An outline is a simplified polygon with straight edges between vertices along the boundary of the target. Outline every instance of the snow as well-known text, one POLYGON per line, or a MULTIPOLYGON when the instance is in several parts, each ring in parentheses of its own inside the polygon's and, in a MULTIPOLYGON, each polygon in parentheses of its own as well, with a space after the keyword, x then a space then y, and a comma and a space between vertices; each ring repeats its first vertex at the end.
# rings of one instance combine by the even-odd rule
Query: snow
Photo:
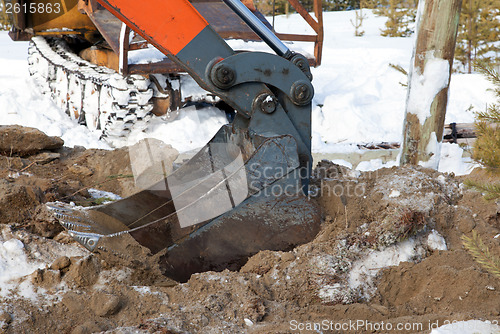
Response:
MULTIPOLYGON (((399 84, 406 82, 407 78, 390 67, 390 62, 409 69, 415 37, 399 38, 380 37, 380 30, 387 19, 375 16, 370 10, 363 10, 365 17, 362 28, 365 32, 364 37, 356 37, 350 20, 355 18, 355 11, 324 12, 324 26, 325 34, 322 66, 312 69, 315 92, 312 115, 312 150, 317 153, 362 152, 355 144, 374 142, 401 142, 407 89, 399 84)), ((27 42, 11 42, 6 32, 0 33, 0 124, 17 124, 39 128, 49 135, 62 136, 66 146, 80 145, 89 148, 110 148, 108 144, 99 140, 97 135, 62 113, 51 100, 37 91, 37 84, 28 75, 26 58, 27 42)), ((167 123, 160 118, 153 121, 144 132, 132 133, 123 144, 133 144, 143 138, 157 138, 171 145, 181 153, 197 149, 204 145, 226 121, 224 113, 212 108, 197 110, 190 106, 174 121, 167 123)), ((486 90, 492 85, 480 75, 454 73, 451 77, 446 122, 469 123, 473 121, 473 111, 484 111, 487 104, 494 102, 494 95, 486 90)), ((439 170, 459 174, 468 174, 474 165, 461 157, 463 150, 457 145, 443 144, 439 170)), ((418 82, 433 80, 433 91, 424 91, 426 98, 417 99, 416 103, 427 103, 431 96, 447 78, 434 72, 444 72, 445 64, 437 60, 428 62, 424 74, 413 79, 418 82)), ((310 29, 297 14, 276 17, 276 28, 277 32, 300 33, 311 33, 310 29)), ((362 171, 394 166, 396 161, 383 162, 379 159, 361 162, 355 169, 362 171)), ((232 40, 228 43, 235 48, 269 52, 266 45, 232 40)), ((296 42, 287 44, 290 48, 313 54, 313 43, 296 42)), ((182 82, 183 88, 190 90, 195 100, 199 90, 189 86, 191 82, 182 82)), ((145 56, 132 52, 133 62, 142 62, 145 56)), ((149 49, 142 52, 148 57, 160 58, 149 49)))
MULTIPOLYGON (((332 283, 319 280, 318 283, 320 287, 318 291, 318 296, 323 302, 350 303, 357 301, 361 297, 366 300, 370 300, 373 296, 376 290, 377 278, 382 269, 393 266, 397 266, 402 262, 411 262, 421 260, 429 246, 429 238, 425 236, 416 236, 388 246, 376 249, 364 249, 353 258, 352 253, 353 249, 344 248, 347 242, 343 241, 337 245, 339 252, 335 255, 323 254, 314 258, 311 262, 319 274, 337 275, 341 275, 346 272, 346 284, 343 280, 332 283)), ((439 237, 435 238, 439 241, 439 237)))
POLYGON ((468 321, 458 321, 449 323, 438 328, 432 330, 430 334, 474 334, 478 333, 485 334, 498 334, 500 331, 500 327, 497 322, 493 323, 489 321, 470 320, 468 321))
POLYGON ((450 68, 447 60, 430 57, 426 63, 422 73, 418 73, 418 69, 414 69, 410 74, 410 86, 412 91, 409 95, 407 105, 408 111, 418 116, 420 122, 422 126, 430 115, 431 105, 438 93, 448 85, 450 68))
POLYGON ((17 253, 24 248, 24 244, 19 240, 14 238, 4 242, 3 245, 4 249, 9 253, 17 253))
POLYGON ((356 170, 363 171, 373 171, 382 168, 390 168, 394 166, 398 166, 396 161, 390 161, 386 163, 383 163, 381 159, 372 159, 372 160, 360 162, 356 168, 356 170))
POLYGON ((244 318, 244 322, 246 326, 250 327, 254 325, 253 321, 247 318, 244 318))
MULTIPOLYGON (((429 160, 425 161, 419 161, 419 165, 427 168, 438 169, 441 155, 441 143, 438 142, 438 139, 435 132, 431 132, 429 140, 427 145, 425 149, 425 154, 431 155, 430 156, 429 160)), ((430 118, 430 113, 429 116, 430 118)))
MULTIPOLYGON (((146 49, 142 49, 130 51, 128 55, 130 64, 144 64, 162 61, 167 58, 164 54, 153 46, 150 46, 146 49)), ((241 51, 258 51, 262 52, 273 53, 272 49, 267 44, 260 42, 231 39, 226 41, 229 46, 234 50, 241 51)), ((299 52, 306 56, 310 56, 313 54, 312 50, 308 50, 307 45, 302 45, 298 46, 291 42, 284 41, 284 44, 292 48, 297 52, 299 52), (304 48, 301 46, 307 46, 304 48)), ((305 32, 299 31, 300 34, 305 32)), ((308 32, 312 34, 312 31, 308 32)))
POLYGON ((160 118, 152 120, 148 126, 145 132, 137 132, 130 135, 127 139, 127 145, 132 145, 145 138, 153 138, 158 139, 173 146, 177 150, 182 153, 198 149, 205 145, 227 121, 224 113, 218 109, 213 107, 209 107, 198 110, 193 106, 187 108, 181 113, 177 119, 170 123, 166 123, 160 118))
POLYGON ((150 294, 152 293, 150 287, 146 286, 131 286, 131 288, 140 293, 144 295, 150 294))
POLYGON ((389 195, 390 199, 391 198, 399 197, 401 195, 400 191, 393 189, 389 195))
MULTIPOLYGON (((448 173, 453 173, 456 175, 467 175, 475 168, 481 166, 469 157, 463 157, 464 151, 458 144, 446 143, 441 143, 441 151, 438 169, 439 172, 448 173)), ((374 171, 381 168, 390 168, 397 165, 397 160, 389 161, 385 163, 380 159, 371 159, 373 160, 363 161, 356 166, 356 170, 363 171, 374 171)), ((338 161, 337 163, 343 165, 347 165, 338 161)))
MULTIPOLYGON (((380 36, 379 31, 385 22, 385 18, 375 16, 369 11, 364 11, 367 17, 363 22, 364 37, 354 37, 354 29, 349 21, 355 16, 355 12, 345 12, 325 13, 325 42, 322 66, 312 70, 316 95, 313 101, 313 152, 340 152, 351 143, 370 142, 401 142, 402 128, 407 90, 398 83, 407 81, 403 75, 389 67, 390 63, 400 65, 404 68, 409 68, 414 41, 414 37, 404 38, 389 38, 380 36)), ((481 75, 454 73, 451 78, 446 123, 457 122, 471 123, 474 119, 473 111, 468 107, 473 106, 476 111, 485 110, 486 104, 494 102, 494 96, 486 90, 492 86, 481 75)), ((457 170, 460 175, 470 172, 468 164, 462 164, 459 146, 454 144, 456 156, 440 160, 440 170, 449 172, 457 170)), ((364 162, 357 167, 358 170, 372 170, 383 167, 392 167, 395 163, 383 164, 381 160, 364 162)), ((447 78, 429 73, 423 80, 437 80, 435 87, 436 91, 447 78)), ((427 69, 437 69, 442 71, 445 65, 437 61, 427 65, 427 69)), ((448 152, 449 147, 444 144, 442 150, 448 152)))
POLYGON ((153 46, 150 46, 146 49, 142 49, 138 50, 130 51, 128 55, 129 64, 145 64, 154 62, 158 62, 163 60, 167 57, 153 46))
POLYGON ((114 193, 96 189, 90 188, 89 187, 88 191, 91 197, 95 199, 106 198, 112 200, 112 201, 122 199, 119 195, 115 194, 114 193))
POLYGON ((431 250, 447 250, 447 247, 445 239, 438 232, 434 230, 432 230, 427 239, 427 244, 431 250))
MULTIPOLYGON (((13 299, 25 298, 35 302, 41 298, 52 299, 50 295, 45 294, 45 290, 32 284, 30 275, 39 269, 46 269, 57 258, 64 255, 70 257, 77 256, 81 256, 89 252, 84 249, 74 244, 62 244, 49 239, 44 239, 42 245, 35 241, 39 237, 22 230, 17 230, 13 231, 7 224, 0 227, 0 298, 13 299)), ((63 281, 56 289, 66 289, 65 285, 63 281)))
POLYGON ((130 268, 126 268, 120 269, 113 268, 110 270, 104 270, 99 273, 98 279, 94 286, 94 289, 101 290, 105 289, 109 287, 110 283, 115 281, 122 282, 128 279, 132 275, 132 271, 130 268))
POLYGON ((349 285, 352 290, 357 289, 363 286, 368 288, 364 293, 365 297, 369 299, 371 292, 370 288, 373 284, 373 282, 379 271, 384 268, 391 266, 396 266, 403 262, 412 261, 423 253, 421 246, 414 237, 404 241, 390 246, 382 250, 370 250, 367 255, 353 263, 352 268, 349 272, 349 285))
POLYGON ((25 251, 23 242, 20 240, 11 236, 4 235, 7 234, 2 232, 3 236, 0 236, 0 297, 8 297, 13 291, 17 291, 18 294, 23 297, 32 299, 34 296, 33 287, 28 281, 22 282, 20 285, 16 280, 22 277, 30 274, 36 270, 45 267, 45 265, 40 263, 36 263, 29 260, 25 251))
POLYGON ((438 171, 446 173, 455 173, 455 175, 466 175, 470 173, 475 168, 481 166, 475 162, 469 157, 461 158, 464 151, 458 144, 444 143, 441 146, 441 154, 438 171))
POLYGON ((342 159, 335 159, 331 160, 332 163, 347 167, 348 168, 352 169, 353 167, 352 163, 349 162, 342 159))
POLYGON ((27 42, 12 42, 5 31, 0 31, 0 61, 2 65, 0 69, 0 124, 4 125, 15 124, 37 128, 51 136, 60 136, 65 141, 65 145, 71 147, 78 145, 90 148, 109 148, 108 144, 99 140, 98 135, 92 133, 85 127, 79 125, 60 110, 56 106, 48 97, 40 94, 35 82, 29 76, 27 64, 27 42))
POLYGON ((39 268, 39 264, 33 264, 29 263, 24 249, 24 244, 18 239, 13 238, 4 241, 0 241, 0 282, 4 283, 31 273, 36 269, 39 268))

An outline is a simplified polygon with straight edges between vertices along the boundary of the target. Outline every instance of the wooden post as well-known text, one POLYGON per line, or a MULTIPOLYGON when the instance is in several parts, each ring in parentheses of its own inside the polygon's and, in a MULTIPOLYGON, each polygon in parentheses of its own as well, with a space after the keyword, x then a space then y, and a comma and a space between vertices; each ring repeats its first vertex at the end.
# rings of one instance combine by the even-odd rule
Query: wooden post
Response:
POLYGON ((313 28, 317 34, 317 38, 315 44, 314 50, 314 54, 316 61, 316 66, 320 66, 322 58, 322 53, 324 34, 323 24, 322 7, 322 0, 314 0, 314 11, 317 23, 316 27, 313 28))
POLYGON ((417 36, 412 58, 408 79, 408 89, 403 136, 403 143, 400 164, 422 165, 426 167, 437 169, 439 163, 441 142, 442 142, 449 86, 462 0, 420 0, 418 5, 417 24, 417 36))
POLYGON ((119 64, 119 73, 125 76, 128 75, 128 54, 130 47, 130 35, 131 29, 123 22, 121 26, 120 37, 119 64))

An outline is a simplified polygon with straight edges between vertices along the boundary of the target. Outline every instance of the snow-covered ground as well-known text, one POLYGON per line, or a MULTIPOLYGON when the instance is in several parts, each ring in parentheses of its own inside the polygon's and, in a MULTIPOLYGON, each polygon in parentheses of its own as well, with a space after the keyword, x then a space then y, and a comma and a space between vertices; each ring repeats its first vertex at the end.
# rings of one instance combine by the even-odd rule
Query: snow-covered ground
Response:
POLYGON ((35 83, 31 79, 28 72, 27 53, 28 42, 12 42, 5 31, 0 31, 0 124, 18 124, 37 128, 52 136, 61 136, 67 145, 71 147, 77 145, 95 148, 110 148, 107 144, 98 140, 98 135, 90 133, 88 129, 79 125, 56 107, 50 99, 40 94, 35 83))
MULTIPOLYGON (((397 142, 401 140, 407 90, 399 82, 406 82, 406 77, 389 66, 390 62, 408 69, 415 37, 403 38, 380 37, 380 30, 386 18, 374 16, 369 10, 363 10, 365 17, 362 28, 365 32, 363 37, 355 37, 351 21, 356 16, 353 11, 324 13, 325 37, 322 66, 313 69, 315 93, 313 104, 313 153, 361 152, 354 144, 372 142, 397 142)), ((46 97, 39 94, 35 84, 29 77, 26 59, 27 42, 11 42, 6 32, 0 32, 0 124, 17 124, 36 127, 50 135, 62 136, 67 146, 81 145, 90 148, 109 148, 108 144, 98 140, 98 135, 72 121, 46 97)), ((130 145, 143 137, 154 137, 172 145, 181 152, 197 149, 206 143, 225 121, 224 115, 216 109, 196 110, 192 106, 173 122, 165 124, 160 120, 153 121, 145 133, 135 133, 130 136, 130 145)), ((479 74, 452 74, 446 122, 473 122, 473 114, 470 105, 477 111, 485 110, 486 103, 493 103, 493 95, 486 91, 491 85, 479 74)), ((471 169, 461 158, 462 150, 456 145, 444 144, 440 170, 460 174, 466 173, 471 169)), ((307 33, 309 28, 298 15, 276 17, 276 31, 307 33)), ((358 169, 366 170, 394 165, 395 161, 384 165, 379 159, 361 164, 358 169)), ((312 54, 312 45, 299 43, 291 46, 312 54)), ((233 47, 239 43, 232 42, 233 47)))

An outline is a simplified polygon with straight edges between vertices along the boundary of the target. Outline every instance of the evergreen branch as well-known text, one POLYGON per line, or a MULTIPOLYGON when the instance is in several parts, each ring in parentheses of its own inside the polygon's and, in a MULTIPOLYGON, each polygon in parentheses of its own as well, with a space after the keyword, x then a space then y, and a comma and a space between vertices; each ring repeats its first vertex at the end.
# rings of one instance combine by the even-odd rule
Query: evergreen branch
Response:
POLYGON ((472 232, 472 237, 468 237, 464 235, 461 238, 465 249, 471 254, 475 261, 492 274, 498 278, 500 278, 500 259, 492 255, 489 250, 485 245, 478 233, 474 229, 472 232))
POLYGON ((475 181, 469 180, 465 180, 464 185, 468 188, 470 188, 480 192, 484 194, 484 198, 487 200, 495 200, 500 198, 500 183, 494 184, 483 183, 475 181))
POLYGON ((500 123, 500 107, 499 109, 497 105, 490 105, 487 111, 483 112, 478 112, 476 113, 476 117, 478 121, 482 121, 496 123, 500 123))
POLYGON ((487 80, 494 84, 496 86, 500 86, 500 74, 493 69, 493 68, 488 66, 481 62, 475 62, 475 67, 479 72, 485 76, 487 80))
MULTIPOLYGON (((473 154, 473 158, 487 168, 495 173, 499 173, 500 169, 500 138, 500 74, 482 63, 476 62, 476 68, 492 82, 496 85, 494 89, 497 93, 498 98, 498 102, 488 105, 486 111, 475 113, 475 124, 477 139, 474 144, 473 154)), ((500 184, 488 184, 471 183, 471 187, 484 193, 486 199, 496 199, 500 198, 500 184)))
POLYGON ((394 69, 400 72, 406 76, 408 75, 408 73, 402 66, 397 64, 389 63, 389 66, 394 69))
MULTIPOLYGON (((400 65, 395 64, 391 63, 389 63, 389 67, 390 67, 405 75, 406 76, 408 76, 408 72, 400 65)), ((400 85, 404 87, 406 87, 409 85, 401 82, 399 82, 399 83, 400 85)))
MULTIPOLYGON (((500 120, 500 105, 498 104, 496 104, 492 103, 494 104, 489 104, 487 108, 488 113, 493 114, 495 114, 497 119, 500 120)), ((500 98, 500 88, 499 86, 498 92, 499 100, 500 98)))
POLYGON ((494 93, 494 94, 500 98, 500 86, 498 88, 494 88, 490 90, 494 93))

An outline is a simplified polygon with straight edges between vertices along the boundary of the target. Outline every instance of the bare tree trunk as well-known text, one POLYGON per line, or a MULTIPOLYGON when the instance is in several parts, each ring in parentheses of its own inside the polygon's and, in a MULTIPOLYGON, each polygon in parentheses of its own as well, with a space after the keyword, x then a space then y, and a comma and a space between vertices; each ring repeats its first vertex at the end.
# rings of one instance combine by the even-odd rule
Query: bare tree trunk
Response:
POLYGON ((469 8, 470 14, 468 20, 468 48, 467 52, 468 62, 468 73, 471 74, 472 70, 472 39, 473 34, 472 30, 473 25, 473 21, 472 14, 473 16, 472 5, 472 0, 469 0, 469 8))
POLYGON ((420 0, 418 5, 417 26, 417 37, 409 74, 403 144, 400 160, 400 164, 422 165, 426 167, 437 169, 439 164, 440 150, 443 134, 448 94, 448 89, 450 80, 462 0, 420 0))

